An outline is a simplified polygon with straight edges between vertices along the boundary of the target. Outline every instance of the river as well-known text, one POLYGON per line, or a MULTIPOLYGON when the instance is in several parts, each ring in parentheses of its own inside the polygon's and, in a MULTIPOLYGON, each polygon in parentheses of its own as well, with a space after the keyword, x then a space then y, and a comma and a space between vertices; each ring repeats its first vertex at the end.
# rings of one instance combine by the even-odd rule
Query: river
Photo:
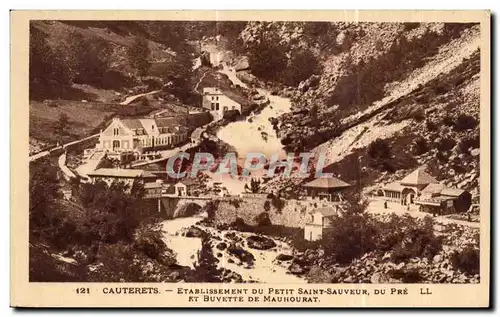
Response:
MULTIPOLYGON (((197 259, 198 252, 201 248, 201 239, 181 236, 181 232, 195 224, 212 235, 212 246, 214 255, 219 259, 218 267, 230 270, 242 276, 244 281, 250 281, 270 283, 307 283, 304 278, 289 273, 287 267, 290 263, 286 262, 280 263, 275 260, 278 254, 293 254, 293 248, 281 241, 274 240, 277 246, 268 250, 258 250, 247 247, 246 239, 251 233, 215 229, 197 224, 202 219, 198 217, 189 217, 163 221, 164 240, 169 248, 177 254, 177 260, 180 265, 193 266, 197 259), (221 242, 228 244, 235 241, 228 238, 227 233, 238 236, 242 242, 238 242, 238 246, 251 253, 255 258, 252 266, 240 262, 225 250, 218 250, 217 245, 221 242)), ((268 159, 273 155, 278 155, 279 159, 287 157, 280 140, 277 136, 269 119, 278 117, 291 110, 290 99, 271 95, 266 89, 258 89, 259 93, 269 99, 270 103, 259 113, 249 116, 246 120, 234 122, 220 128, 217 134, 219 139, 234 147, 239 157, 244 158, 247 153, 256 152, 264 154, 268 159), (263 133, 267 134, 267 138, 262 137, 263 133)), ((244 185, 249 181, 242 179, 234 179, 227 175, 221 176, 208 172, 212 182, 221 182, 230 194, 237 195, 244 191, 244 185)), ((226 75, 236 85, 247 87, 236 75, 235 71, 225 65, 220 72, 226 75)), ((256 177, 262 176, 263 171, 259 172, 255 171, 251 176, 256 177)))
MULTIPOLYGON (((226 125, 220 128, 217 133, 217 137, 221 140, 230 145, 236 150, 239 160, 239 164, 243 165, 247 153, 251 153, 255 152, 264 154, 268 160, 274 155, 278 155, 280 159, 286 158, 286 153, 283 149, 282 141, 277 137, 269 118, 276 118, 285 113, 291 111, 291 104, 289 98, 271 95, 269 91, 260 88, 256 90, 270 100, 269 104, 263 108, 261 112, 257 114, 249 116, 246 120, 233 122, 226 125)), ((228 175, 216 175, 207 171, 213 182, 219 182, 227 189, 230 194, 235 195, 239 194, 244 191, 244 186, 248 181, 248 179, 235 179, 228 175)), ((231 80, 233 84, 248 87, 236 75, 235 71, 225 66, 219 72, 223 73, 231 80)), ((259 178, 263 176, 265 171, 254 171, 251 176, 259 178)))
POLYGON ((181 235, 182 231, 194 225, 205 231, 210 233, 213 253, 219 261, 217 264, 218 268, 224 268, 232 271, 240 275, 244 281, 250 281, 266 283, 304 283, 308 282, 304 278, 288 273, 287 267, 290 261, 280 263, 275 260, 278 254, 293 254, 293 249, 287 244, 281 241, 274 240, 277 246, 267 250, 258 250, 247 247, 246 238, 253 234, 229 230, 220 230, 198 224, 203 218, 201 217, 187 217, 163 221, 164 240, 168 247, 175 252, 178 264, 194 268, 198 258, 198 254, 202 246, 200 238, 186 237, 181 235), (220 250, 216 247, 223 241, 228 245, 234 243, 234 239, 228 238, 232 235, 241 238, 241 242, 237 242, 238 246, 251 253, 254 257, 253 265, 250 266, 245 263, 240 262, 236 257, 228 253, 227 249, 220 250))

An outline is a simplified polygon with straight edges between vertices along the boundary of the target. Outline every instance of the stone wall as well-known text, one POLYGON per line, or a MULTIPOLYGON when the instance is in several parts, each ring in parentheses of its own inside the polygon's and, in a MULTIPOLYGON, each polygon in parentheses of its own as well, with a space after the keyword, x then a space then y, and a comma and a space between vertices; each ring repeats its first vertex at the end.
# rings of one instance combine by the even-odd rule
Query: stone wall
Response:
POLYGON ((264 206, 268 200, 270 208, 268 212, 271 221, 273 225, 281 225, 289 227, 296 227, 303 228, 307 220, 307 214, 315 208, 314 202, 294 200, 285 200, 285 205, 281 211, 277 210, 272 204, 271 199, 257 198, 236 198, 233 200, 221 201, 215 216, 215 221, 218 223, 231 223, 237 218, 242 218, 247 224, 254 225, 256 224, 255 217, 259 214, 266 211, 264 206))

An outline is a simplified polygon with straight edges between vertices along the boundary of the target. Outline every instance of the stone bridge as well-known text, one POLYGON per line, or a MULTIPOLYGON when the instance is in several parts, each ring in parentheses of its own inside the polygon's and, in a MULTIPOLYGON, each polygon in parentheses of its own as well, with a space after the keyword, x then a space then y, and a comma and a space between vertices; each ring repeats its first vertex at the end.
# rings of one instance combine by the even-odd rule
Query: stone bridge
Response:
POLYGON ((161 198, 158 198, 158 211, 168 218, 175 218, 177 211, 183 206, 189 204, 193 204, 197 205, 202 208, 210 201, 215 200, 215 199, 219 200, 222 198, 219 196, 188 196, 166 195, 162 195, 161 198))

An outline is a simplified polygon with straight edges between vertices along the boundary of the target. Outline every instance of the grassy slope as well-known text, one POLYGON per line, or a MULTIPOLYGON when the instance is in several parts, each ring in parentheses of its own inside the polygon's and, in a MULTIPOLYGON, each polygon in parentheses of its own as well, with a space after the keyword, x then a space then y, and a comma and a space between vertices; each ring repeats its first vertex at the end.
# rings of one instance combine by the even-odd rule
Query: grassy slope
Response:
MULTIPOLYGON (((121 110, 119 104, 130 92, 124 88, 119 92, 113 90, 99 88, 84 84, 74 84, 71 92, 56 101, 49 100, 47 104, 40 102, 34 101, 30 102, 30 151, 36 151, 47 146, 53 145, 59 137, 54 134, 54 125, 62 113, 69 116, 69 131, 62 139, 66 141, 77 139, 98 131, 110 117, 116 114, 128 115, 136 111, 121 110), (57 103, 57 108, 47 105, 57 103)), ((81 33, 86 39, 99 38, 111 44, 113 49, 111 68, 127 73, 132 71, 126 57, 126 50, 133 42, 135 36, 130 33, 117 33, 103 26, 97 28, 95 22, 91 25, 79 23, 66 23, 55 21, 34 21, 32 25, 48 34, 47 43, 55 48, 63 50, 71 45, 70 35, 74 32, 81 33)), ((163 45, 149 40, 151 51, 150 59, 154 62, 155 67, 168 64, 173 58, 172 54, 165 51, 163 45)), ((153 108, 148 111, 139 105, 137 111, 143 115, 162 107, 156 102, 153 108)), ((166 115, 178 113, 178 108, 164 113, 166 115)))

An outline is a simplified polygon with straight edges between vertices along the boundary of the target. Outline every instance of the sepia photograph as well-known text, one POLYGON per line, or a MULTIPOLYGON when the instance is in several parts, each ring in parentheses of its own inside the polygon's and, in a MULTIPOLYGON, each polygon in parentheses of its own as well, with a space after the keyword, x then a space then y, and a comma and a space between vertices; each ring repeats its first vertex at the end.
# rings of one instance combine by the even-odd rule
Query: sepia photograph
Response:
MULTIPOLYGON (((490 252, 482 246, 481 230, 489 231, 489 210, 483 210, 483 199, 489 200, 489 183, 483 189, 481 179, 490 173, 488 165, 484 171, 480 159, 489 157, 489 120, 484 132, 480 110, 485 97, 481 50, 484 39, 480 20, 436 22, 260 19, 255 20, 165 19, 30 19, 26 87, 29 128, 29 184, 23 191, 29 210, 26 215, 29 245, 26 276, 29 283, 77 283, 85 294, 87 283, 117 283, 107 293, 125 294, 119 283, 166 283, 175 283, 174 292, 193 283, 223 283, 227 286, 251 283, 324 287, 328 284, 389 285, 425 284, 476 285, 489 281, 489 272, 481 271, 481 256, 490 252)), ((268 298, 268 302, 307 302, 308 289, 299 289, 289 297, 268 298)), ((205 284, 199 294, 212 294, 213 286, 205 284)), ((361 296, 368 291, 354 287, 361 296)))

